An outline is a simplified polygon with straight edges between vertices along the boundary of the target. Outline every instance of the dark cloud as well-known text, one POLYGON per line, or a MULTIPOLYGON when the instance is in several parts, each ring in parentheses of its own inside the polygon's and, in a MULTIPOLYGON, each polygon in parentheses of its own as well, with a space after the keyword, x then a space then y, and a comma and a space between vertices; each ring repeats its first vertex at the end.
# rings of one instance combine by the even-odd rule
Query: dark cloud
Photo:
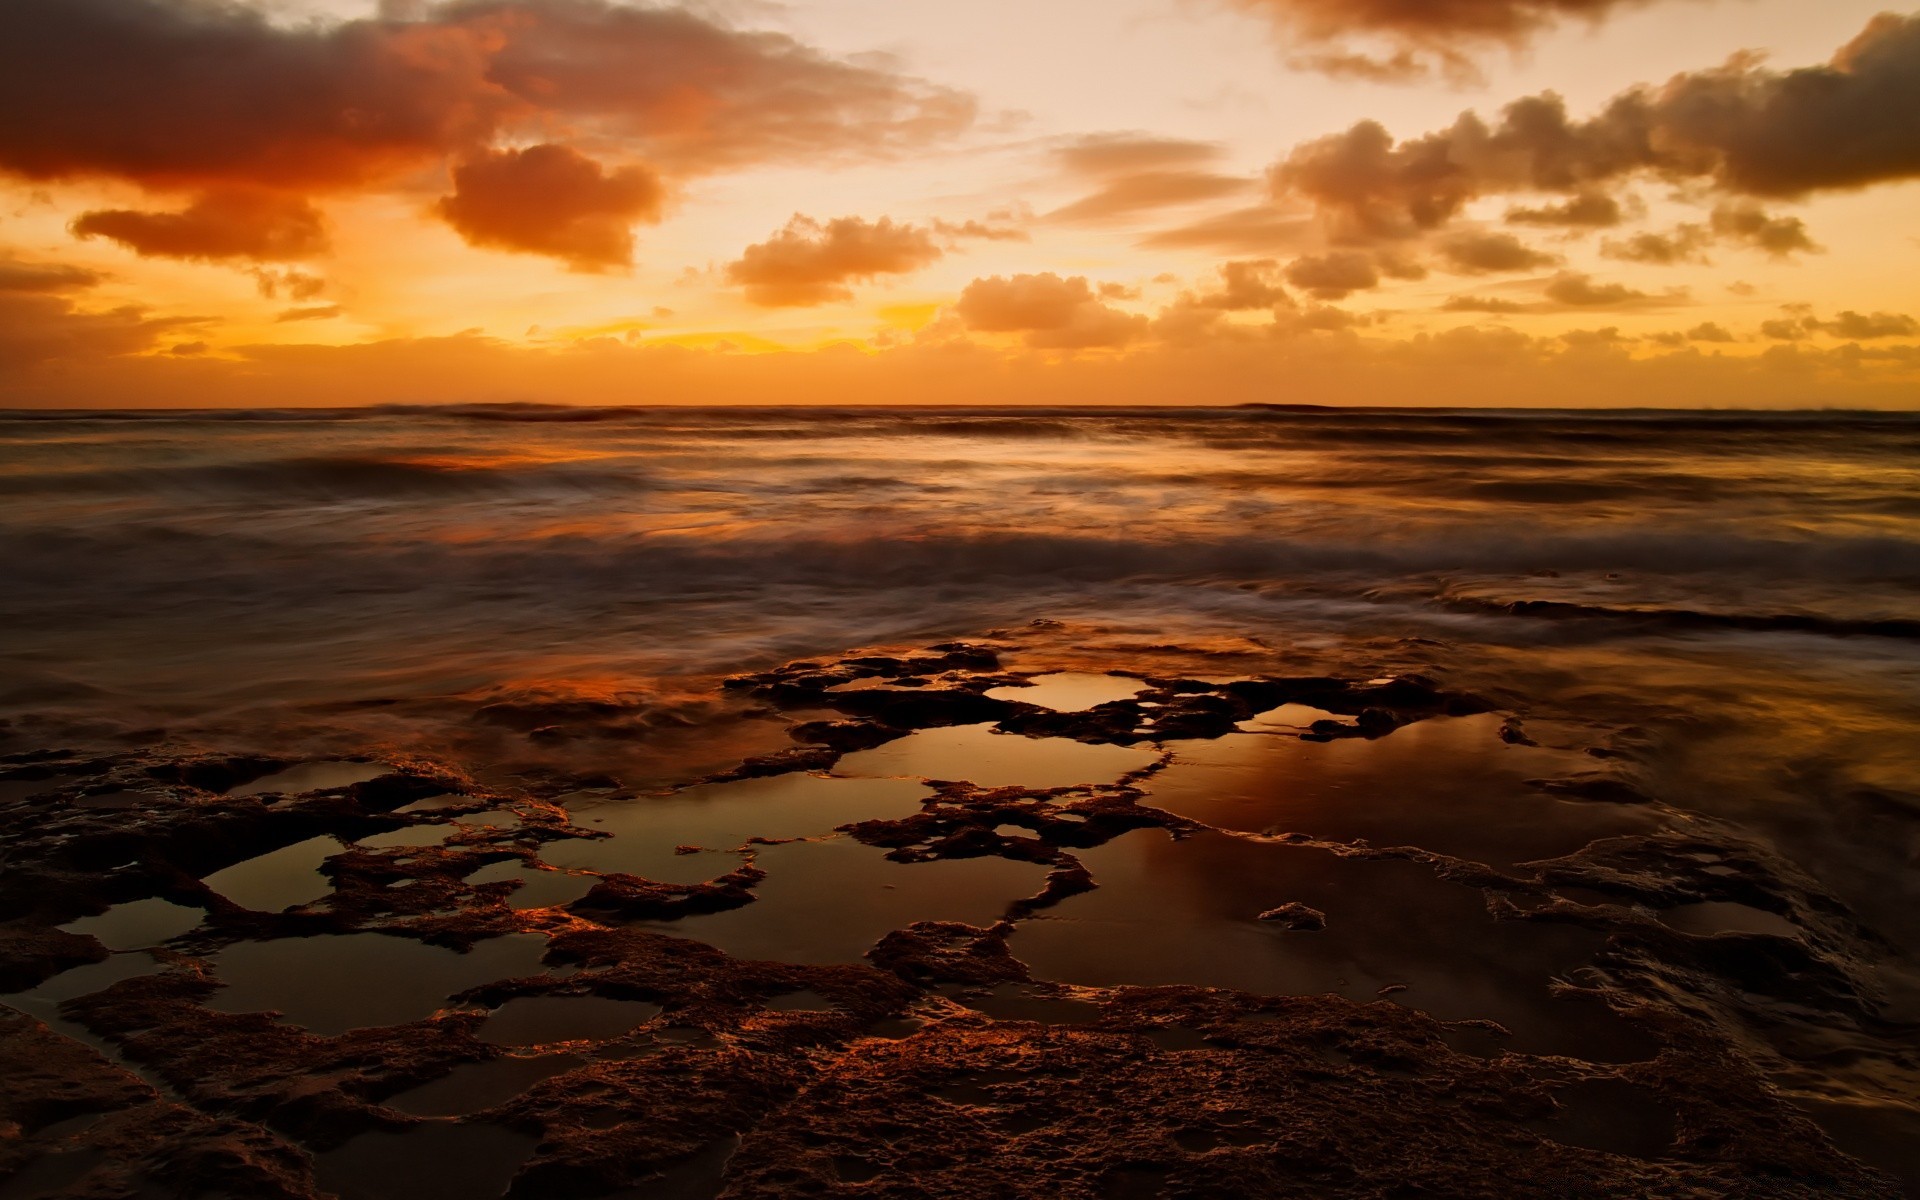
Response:
POLYGON ((1465 231, 1442 238, 1436 247, 1442 259, 1453 272, 1465 274, 1503 273, 1534 270, 1552 265, 1560 261, 1557 256, 1533 249, 1511 234, 1479 231, 1465 231))
POLYGON ((1381 284, 1381 273, 1373 257, 1360 251, 1335 251, 1326 254, 1300 257, 1289 264, 1285 273, 1286 281, 1321 300, 1340 300, 1354 292, 1375 288, 1381 284))
POLYGON ((98 272, 66 264, 26 262, 10 259, 0 259, 0 292, 54 293, 81 290, 98 284, 104 277, 98 272))
POLYGON ((1555 227, 1582 228, 1604 228, 1619 225, 1625 218, 1622 204, 1617 198, 1602 192, 1581 193, 1563 202, 1532 207, 1517 206, 1508 210, 1504 218, 1508 223, 1555 227))
POLYGON ((285 310, 275 316, 276 323, 286 323, 337 318, 344 312, 340 305, 300 306, 285 310))
POLYGON ((204 323, 198 318, 155 318, 139 306, 125 306, 103 311, 80 311, 69 298, 46 290, 0 290, 0 369, 18 369, 55 361, 88 361, 149 350, 168 333, 204 323))
POLYGON ((753 304, 771 307, 802 307, 852 298, 848 283, 915 271, 939 259, 946 252, 929 230, 884 218, 872 223, 860 218, 842 218, 823 223, 798 215, 766 242, 747 246, 740 259, 727 266, 728 279, 745 287, 746 298, 753 304))
POLYGON ((1272 18, 1287 37, 1293 65, 1342 77, 1389 83, 1419 80, 1440 73, 1459 80, 1476 77, 1470 51, 1489 45, 1517 45, 1531 35, 1571 18, 1596 22, 1617 10, 1639 7, 1648 0, 1232 0, 1237 6, 1272 18), (1354 47, 1354 42, 1385 44, 1385 52, 1354 47))
POLYGON ((632 165, 610 170, 568 146, 544 143, 519 150, 486 152, 457 166, 453 172, 455 192, 437 203, 435 211, 471 245, 558 258, 577 271, 592 272, 631 265, 633 246, 632 224, 658 220, 664 188, 650 169, 632 165))
POLYGON ((329 24, 275 25, 254 9, 221 0, 9 0, 0 7, 0 169, 37 180, 107 175, 167 189, 240 184, 306 189, 353 187, 484 147, 502 134, 559 124, 644 141, 649 157, 686 171, 768 160, 890 154, 957 131, 973 119, 971 98, 882 68, 827 57, 783 35, 736 30, 677 7, 634 7, 605 0, 477 0, 422 7, 412 20, 390 16, 329 24))
MULTIPOLYGON (((1679 75, 1661 87, 1630 89, 1584 122, 1570 117, 1561 98, 1548 92, 1512 103, 1492 125, 1469 111, 1446 130, 1399 142, 1375 121, 1299 146, 1270 172, 1276 196, 1312 202, 1340 238, 1408 238, 1443 226, 1475 197, 1535 191, 1586 197, 1641 173, 1676 181, 1697 180, 1732 196, 1796 197, 1920 176, 1920 70, 1920 17, 1882 15, 1824 65, 1776 72, 1747 57, 1720 68, 1679 75)), ((1550 217, 1552 208, 1520 211, 1550 217)))
POLYGON ((1268 309, 1291 304, 1291 298, 1280 285, 1281 272, 1277 263, 1270 259, 1229 262, 1219 265, 1220 289, 1198 295, 1193 302, 1198 307, 1226 312, 1268 309))
POLYGON ((204 194, 181 211, 102 210, 84 213, 72 223, 72 233, 81 238, 106 237, 143 256, 205 261, 242 259, 256 261, 297 261, 321 255, 329 248, 327 225, 321 213, 302 197, 247 189, 224 189, 204 194))
POLYGON ((1118 347, 1136 340, 1146 332, 1149 323, 1146 317, 1128 314, 1101 302, 1086 277, 1064 278, 1052 273, 976 279, 965 288, 954 309, 969 330, 994 333, 1023 333, 1028 346, 1043 349, 1072 349, 1118 347))
POLYGON ((1797 252, 1817 253, 1822 250, 1813 240, 1801 218, 1775 216, 1750 203, 1719 205, 1712 214, 1711 227, 1714 234, 1724 239, 1745 243, 1777 257, 1785 257, 1797 252))

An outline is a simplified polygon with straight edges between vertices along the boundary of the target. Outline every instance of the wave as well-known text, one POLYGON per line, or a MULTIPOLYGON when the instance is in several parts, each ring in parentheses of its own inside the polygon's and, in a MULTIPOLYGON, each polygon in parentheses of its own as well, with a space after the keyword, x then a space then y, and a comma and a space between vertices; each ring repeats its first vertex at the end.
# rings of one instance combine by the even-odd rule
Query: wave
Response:
POLYGON ((313 501, 450 496, 493 496, 515 491, 632 491, 650 486, 649 476, 637 468, 616 469, 577 463, 521 463, 497 464, 378 455, 336 455, 239 462, 29 473, 0 477, 0 494, 20 496, 43 494, 153 494, 208 497, 237 496, 313 501))
POLYGON ((1450 596, 1442 603, 1456 610, 1549 620, 1597 620, 1654 626, 1675 630, 1729 630, 1770 633, 1797 633, 1836 636, 1868 636, 1901 639, 1920 639, 1920 620, 1893 618, 1856 619, 1805 613, 1714 612, 1680 608, 1645 608, 1544 600, 1505 601, 1450 596))

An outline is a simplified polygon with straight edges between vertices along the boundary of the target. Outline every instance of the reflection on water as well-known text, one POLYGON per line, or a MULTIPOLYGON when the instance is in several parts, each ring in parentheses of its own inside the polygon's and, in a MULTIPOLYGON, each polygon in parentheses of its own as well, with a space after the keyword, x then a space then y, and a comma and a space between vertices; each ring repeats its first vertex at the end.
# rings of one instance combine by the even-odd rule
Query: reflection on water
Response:
POLYGON ((1783 937, 1799 937, 1799 927, 1782 915, 1735 902, 1712 901, 1679 906, 1659 914, 1662 922, 1677 930, 1697 935, 1715 935, 1724 933, 1753 934, 1783 937))
POLYGON ((341 841, 331 836, 321 836, 288 846, 217 871, 201 880, 209 889, 244 908, 262 912, 276 912, 318 901, 331 893, 331 882, 318 870, 326 859, 347 849, 341 841))
POLYGON ((1039 789, 1114 782, 1159 760, 1154 748, 1083 743, 1061 738, 1035 738, 996 732, 991 723, 921 730, 877 747, 843 756, 834 768, 837 774, 851 776, 880 776, 968 782, 986 788, 1016 786, 1039 789))
POLYGON ((207 915, 202 910, 178 905, 157 898, 112 905, 106 912, 61 926, 70 933, 94 937, 111 951, 143 949, 171 939, 199 926, 207 915))
POLYGON ((1146 690, 1148 685, 1137 679, 1119 675, 1064 672, 1034 676, 1027 681, 1027 686, 994 688, 986 693, 989 697, 1020 702, 1064 712, 1084 711, 1106 703, 1130 699, 1146 690))
POLYGON ((511 1180, 536 1146, 537 1138, 498 1126, 429 1121, 402 1132, 373 1131, 358 1136, 334 1150, 315 1156, 315 1177, 320 1189, 344 1200, 489 1200, 504 1195, 511 1180))
POLYGON ((1039 891, 1048 868, 994 857, 906 864, 888 861, 881 851, 844 838, 760 848, 756 862, 769 876, 754 888, 759 900, 743 908, 651 925, 661 931, 708 942, 737 957, 799 963, 857 962, 885 934, 922 919, 991 925, 1011 902, 1039 891))
POLYGON ((477 1034, 480 1040, 503 1046, 528 1046, 560 1042, 608 1040, 622 1036, 663 1012, 658 1004, 593 996, 541 996, 511 999, 492 1012, 477 1034))
POLYGON ((465 953, 407 938, 374 933, 239 942, 211 956, 212 974, 226 985, 205 1001, 208 1008, 227 1013, 277 1011, 285 1021, 321 1036, 333 1036, 355 1028, 402 1024, 424 1019, 444 1007, 453 994, 484 983, 540 974, 547 940, 536 934, 511 934, 482 940, 465 953))
POLYGON ((599 881, 599 876, 588 874, 570 874, 564 871, 529 868, 516 859, 491 864, 465 877, 464 883, 478 885, 515 880, 519 885, 507 895, 507 903, 510 908, 521 910, 564 905, 585 896, 599 881))
POLYGON ((1492 920, 1479 890, 1441 882, 1417 862, 1344 859, 1315 849, 1202 834, 1176 842, 1159 830, 1142 830, 1079 854, 1101 885, 1094 891, 1069 898, 1040 918, 1022 922, 1012 939, 1012 951, 1031 966, 1035 977, 1093 986, 1191 984, 1274 994, 1338 994, 1364 1002, 1397 985, 1391 999, 1445 1020, 1494 1019, 1512 1032, 1511 1048, 1523 1052, 1571 1054, 1605 1062, 1650 1056, 1652 1043, 1598 1005, 1553 999, 1547 990, 1554 976, 1586 963, 1605 940, 1600 933, 1568 926, 1492 920), (1327 916, 1323 932, 1293 932, 1259 921, 1260 914, 1287 902, 1303 903, 1327 916))
POLYGON ((1375 740, 1348 738, 1325 742, 1249 734, 1173 744, 1174 763, 1148 780, 1146 803, 1223 828, 1253 832, 1297 832, 1328 840, 1364 839, 1381 846, 1409 845, 1501 866, 1570 853, 1596 838, 1650 830, 1660 821, 1654 813, 1631 807, 1562 801, 1527 785, 1527 780, 1590 771, 1594 760, 1568 751, 1505 744, 1498 735, 1504 718, 1496 714, 1423 720, 1375 740))
POLYGON ((529 1057, 504 1057, 485 1062, 459 1065, 446 1075, 389 1098, 384 1105, 398 1111, 421 1117, 456 1117, 478 1112, 513 1099, 539 1082, 582 1064, 585 1060, 570 1054, 529 1057))
POLYGON ((733 849, 756 837, 772 841, 824 834, 845 823, 910 815, 932 791, 920 783, 893 779, 843 779, 801 773, 693 787, 665 796, 603 801, 583 794, 561 798, 581 827, 614 835, 610 839, 549 842, 542 847, 541 858, 552 865, 631 874, 666 883, 697 883, 737 869, 741 861, 734 855, 688 855, 676 853, 677 847, 696 846, 714 850, 733 849))
POLYGON ((298 794, 343 787, 377 778, 390 772, 392 768, 380 763, 335 762, 309 762, 299 764, 231 789, 225 794, 235 797, 246 797, 274 793, 298 794))

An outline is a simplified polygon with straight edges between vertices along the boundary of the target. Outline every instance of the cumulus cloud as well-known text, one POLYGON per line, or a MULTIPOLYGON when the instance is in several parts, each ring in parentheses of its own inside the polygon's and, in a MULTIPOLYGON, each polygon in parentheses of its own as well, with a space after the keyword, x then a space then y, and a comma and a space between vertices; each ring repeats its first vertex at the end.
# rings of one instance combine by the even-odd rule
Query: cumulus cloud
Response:
POLYGON ((1277 263, 1270 259, 1227 262, 1219 266, 1220 286, 1217 290, 1205 292, 1194 298, 1195 306, 1224 312, 1247 311, 1272 308, 1291 304, 1291 298, 1279 284, 1281 272, 1277 263))
POLYGON ((631 264, 634 222, 658 220, 664 190, 650 169, 631 165, 611 170, 566 145, 542 144, 522 149, 486 152, 454 167, 454 193, 438 202, 434 210, 471 245, 559 258, 576 271, 594 272, 631 264))
POLYGON ((1533 311, 1534 306, 1518 301, 1495 297, 1457 295, 1448 298, 1441 306, 1442 311, 1461 313, 1477 313, 1493 315, 1508 315, 1533 311))
POLYGON ((930 230, 885 218, 872 222, 850 216, 823 223, 798 214, 767 242, 751 245, 727 269, 728 279, 743 286, 750 303, 770 307, 803 307, 852 298, 849 283, 915 271, 942 257, 945 252, 930 230))
POLYGON ((1439 72, 1457 79, 1475 76, 1470 51, 1486 45, 1517 45, 1527 37, 1572 17, 1596 22, 1618 9, 1637 7, 1648 0, 1232 0, 1237 6, 1272 18, 1297 49, 1290 57, 1295 65, 1342 76, 1387 83, 1419 80, 1439 72), (1378 42, 1385 50, 1356 49, 1378 42))
POLYGON ((1503 273, 1533 270, 1552 265, 1559 261, 1558 256, 1533 249, 1511 234, 1479 231, 1464 231, 1442 238, 1437 247, 1440 256, 1452 271, 1463 274, 1503 273))
POLYGON ((1771 215, 1758 206, 1750 203, 1721 204, 1712 212, 1711 227, 1714 234, 1724 239, 1746 243, 1776 257, 1785 257, 1797 252, 1816 253, 1822 249, 1813 240, 1803 221, 1797 217, 1783 217, 1771 215))
POLYGON ((1762 322, 1761 329, 1763 336, 1780 341, 1798 341, 1819 334, 1849 341, 1867 341, 1920 336, 1920 322, 1910 315, 1885 312, 1866 314, 1851 310, 1842 311, 1831 320, 1820 320, 1804 305, 1788 306, 1788 317, 1762 322))
POLYGON ((1401 142, 1372 120, 1297 147, 1269 173, 1275 194, 1312 203, 1341 238, 1409 238, 1441 227, 1480 196, 1534 192, 1569 194, 1583 206, 1519 210, 1522 220, 1604 215, 1590 196, 1637 175, 1700 182, 1729 196, 1794 198, 1920 176, 1920 128, 1910 116, 1920 109, 1920 17, 1882 15, 1824 65, 1777 72, 1746 56, 1720 68, 1678 75, 1660 88, 1641 87, 1620 94, 1589 120, 1574 120, 1560 97, 1548 92, 1516 101, 1492 125, 1469 111, 1447 129, 1401 142))
POLYGON ((15 370, 60 360, 88 362, 148 350, 170 332, 204 323, 197 317, 155 317, 141 306, 124 306, 102 311, 84 311, 66 292, 85 287, 91 283, 4 287, 9 275, 5 265, 0 265, 0 370, 15 370))
POLYGON ((1144 316, 1129 314, 1101 302, 1087 278, 1079 276, 1064 278, 1052 272, 976 279, 965 288, 953 309, 968 329, 987 333, 1023 333, 1028 346, 1041 349, 1080 349, 1124 346, 1144 335, 1149 323, 1144 316))
MULTIPOLYGON (((1581 308, 1614 308, 1642 306, 1661 302, 1663 298, 1616 283, 1597 283, 1588 275, 1565 271, 1549 282, 1543 292, 1547 299, 1559 305, 1581 308)), ((1677 298, 1670 296, 1663 299, 1669 300, 1677 298)))
POLYGON ((319 211, 301 197, 248 189, 224 189, 204 194, 181 211, 100 210, 84 213, 72 223, 72 233, 81 238, 103 237, 118 242, 139 255, 203 261, 242 260, 265 261, 295 261, 316 257, 330 248, 326 223, 319 211))
MULTIPOLYGON (((256 257, 260 221, 223 240, 207 226, 237 189, 302 195, 378 185, 443 161, 466 160, 473 185, 450 203, 485 244, 555 254, 586 265, 619 261, 621 242, 608 213, 616 205, 643 212, 632 177, 599 181, 584 211, 572 191, 544 232, 521 220, 525 197, 503 216, 472 191, 508 187, 539 164, 489 148, 566 128, 571 140, 622 141, 632 153, 669 172, 692 173, 761 162, 886 157, 961 131, 975 115, 971 97, 903 75, 874 60, 856 63, 827 56, 781 34, 739 30, 685 8, 631 5, 607 0, 462 0, 381 8, 381 15, 332 23, 275 24, 253 7, 224 0, 9 0, 0 7, 0 171, 29 179, 118 178, 158 190, 201 195, 185 212, 93 214, 89 230, 185 257, 256 257)), ((284 220, 274 227, 273 253, 310 252, 316 238, 284 220)))
POLYGON ((1697 224, 1681 224, 1668 233, 1644 232, 1625 239, 1606 239, 1601 244, 1601 255, 1618 260, 1654 265, 1670 265, 1707 262, 1706 249, 1714 241, 1711 232, 1697 224))
POLYGON ((1616 226, 1624 221, 1626 214, 1619 199, 1603 192, 1585 191, 1561 202, 1530 207, 1518 206, 1508 209, 1503 218, 1509 223, 1549 227, 1582 228, 1602 228, 1616 226))
POLYGON ((1372 289, 1381 284, 1381 274, 1373 256, 1357 251, 1335 251, 1328 254, 1304 256, 1291 262, 1285 272, 1285 280, 1320 300, 1339 300, 1357 291, 1372 289))

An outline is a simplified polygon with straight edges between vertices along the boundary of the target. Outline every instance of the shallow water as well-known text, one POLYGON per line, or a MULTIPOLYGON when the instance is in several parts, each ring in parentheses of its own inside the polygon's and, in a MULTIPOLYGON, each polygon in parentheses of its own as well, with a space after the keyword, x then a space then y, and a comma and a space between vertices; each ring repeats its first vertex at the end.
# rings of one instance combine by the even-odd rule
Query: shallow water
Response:
POLYGON ((968 782, 987 788, 1014 786, 1039 789, 1117 782, 1124 776, 1152 765, 1160 758, 1156 748, 1082 743, 1060 738, 1035 738, 999 732, 990 723, 918 731, 895 741, 844 756, 834 768, 837 774, 856 776, 885 776, 968 782))
POLYGON ((67 932, 94 937, 111 951, 145 949, 190 931, 202 923, 206 915, 201 909, 190 908, 155 898, 115 905, 103 913, 62 926, 67 932))
POLYGON ((1122 676, 1073 672, 1063 672, 1031 676, 1025 686, 994 688, 986 693, 989 697, 1017 701, 1059 711, 1083 711, 1107 703, 1129 699, 1146 690, 1148 685, 1140 680, 1122 676))
MULTIPOLYGON (((1509 869, 1611 836, 1666 830, 1743 840, 1803 871, 1869 932, 1894 1021, 1920 977, 1920 889, 1911 864, 1920 795, 1920 418, 1855 414, 1335 412, 567 411, 515 409, 0 418, 0 554, 11 574, 0 600, 0 743, 8 752, 185 749, 310 761, 232 790, 234 798, 342 786, 388 770, 353 758, 416 755, 471 773, 476 790, 558 800, 596 839, 542 842, 545 863, 693 885, 753 860, 769 873, 745 908, 646 927, 776 961, 855 962, 884 934, 916 919, 990 922, 1040 887, 1045 867, 993 857, 901 865, 847 838, 747 847, 915 812, 930 795, 921 778, 1037 788, 1109 783, 1157 763, 1161 750, 1010 736, 983 726, 926 729, 843 758, 829 772, 686 786, 794 744, 784 716, 718 686, 725 675, 874 648, 985 638, 1004 647, 997 696, 1069 712, 1137 693, 1125 671, 1161 678, 1425 674, 1487 698, 1497 714, 1424 720, 1379 739, 1303 740, 1315 721, 1355 719, 1301 704, 1259 713, 1226 738, 1172 742, 1165 770, 1134 776, 1145 803, 1231 831, 1407 846, 1509 869), (1654 804, 1565 799, 1529 781, 1615 768, 1654 804), (1509 717, 1542 746, 1504 740, 1509 717)), ((1375 998, 1513 1029, 1475 1052, 1550 1047, 1604 1062, 1645 1056, 1646 1045, 1604 1010, 1547 996, 1548 980, 1589 960, 1595 931, 1489 917, 1480 894, 1412 861, 1371 862, 1246 838, 1139 831, 1077 853, 1099 885, 1019 924, 1011 944, 1039 976, 1089 984, 1176 981, 1375 998), (1289 932, 1256 917, 1288 900, 1325 911, 1326 930, 1289 932)), ((327 1026, 429 1016, 459 987, 540 969, 531 950, 454 952, 381 934, 347 948, 328 938, 243 943, 216 954, 216 973, 327 1026), (391 976, 407 994, 351 1011, 338 994, 391 976)), ((1778 1008, 1748 1030, 1786 1056, 1822 1047, 1775 1082, 1853 1151, 1912 1173, 1910 1110, 1873 1065, 1896 1051, 1870 1031, 1828 1047, 1829 1027, 1778 1008)), ((325 899, 322 862, 345 844, 320 836, 209 874, 212 890, 262 914, 325 899)), ((363 1189, 462 1148, 435 1134, 375 1135, 330 1154, 325 1169, 363 1189)), ((1772 911, 1711 899, 1660 916, 1726 954, 1759 937, 1819 940, 1772 911)), ((1546 1137, 1657 1154, 1661 1127, 1609 1125, 1632 1100, 1574 1093, 1546 1137)), ((578 899, 596 879, 500 862, 467 879, 520 881, 507 903, 523 911, 578 899)), ((50 979, 21 1004, 49 1014, 55 997, 161 967, 141 953, 50 979)), ((972 1002, 1018 1020, 1076 1003, 996 992, 972 1002)), ((711 1194, 737 1141, 717 1137, 688 1176, 711 1194)), ((69 804, 140 809, 172 798, 131 789, 69 804)), ((497 1193, 523 1150, 512 1150, 478 1172, 497 1193)), ((374 835, 360 845, 418 846, 432 827, 374 835)), ((1704 864, 1696 893, 1741 871, 1704 864)), ((407 805, 410 813, 467 803, 451 795, 407 805)), ((0 780, 0 800, 47 788, 0 780)))
POLYGON ((759 900, 743 908, 671 922, 648 923, 648 927, 708 942, 737 957, 799 963, 858 962, 883 935, 918 920, 940 920, 989 925, 1001 916, 1009 903, 1040 890, 1047 868, 994 857, 906 864, 887 861, 882 851, 844 838, 762 847, 755 862, 769 877, 754 888, 759 900))
POLYGON ((465 953, 399 936, 364 933, 237 943, 210 957, 213 976, 226 985, 207 999, 205 1006, 224 1013, 278 1011, 282 1020, 321 1036, 333 1036, 351 1029, 402 1024, 425 1019, 446 1006, 452 994, 492 981, 541 974, 546 938, 531 934, 511 934, 484 940, 465 953))
POLYGON ((504 1195, 514 1174, 533 1151, 537 1138, 498 1126, 431 1121, 401 1132, 375 1131, 359 1135, 337 1149, 315 1156, 315 1177, 321 1189, 345 1200, 487 1200, 504 1195))
POLYGON ((204 877, 201 882, 216 893, 245 908, 266 912, 276 912, 318 901, 331 893, 331 882, 318 870, 327 858, 345 851, 345 844, 332 836, 319 836, 249 859, 204 877))
POLYGON ((386 1100, 386 1106, 411 1115, 425 1117, 450 1117, 463 1116, 505 1103, 546 1079, 581 1065, 585 1060, 574 1055, 560 1054, 534 1057, 503 1057, 485 1062, 460 1065, 441 1078, 410 1089, 386 1100))
POLYGON ((1628 1061, 1651 1056, 1655 1044, 1599 1005, 1554 999, 1548 989, 1553 977, 1588 961, 1605 936, 1577 927, 1492 920, 1478 891, 1441 882, 1421 863, 1339 858, 1322 850, 1203 834, 1175 842, 1162 831, 1142 830, 1077 854, 1102 885, 1020 925, 1012 940, 1013 952, 1032 967, 1035 977, 1096 986, 1188 983, 1274 994, 1334 994, 1369 1003, 1391 987, 1390 999, 1445 1020, 1494 1019, 1514 1035, 1501 1043, 1522 1052, 1567 1054, 1599 1061, 1628 1061), (1262 913, 1289 902, 1304 903, 1327 917, 1322 932, 1293 931, 1259 919, 1262 913))

